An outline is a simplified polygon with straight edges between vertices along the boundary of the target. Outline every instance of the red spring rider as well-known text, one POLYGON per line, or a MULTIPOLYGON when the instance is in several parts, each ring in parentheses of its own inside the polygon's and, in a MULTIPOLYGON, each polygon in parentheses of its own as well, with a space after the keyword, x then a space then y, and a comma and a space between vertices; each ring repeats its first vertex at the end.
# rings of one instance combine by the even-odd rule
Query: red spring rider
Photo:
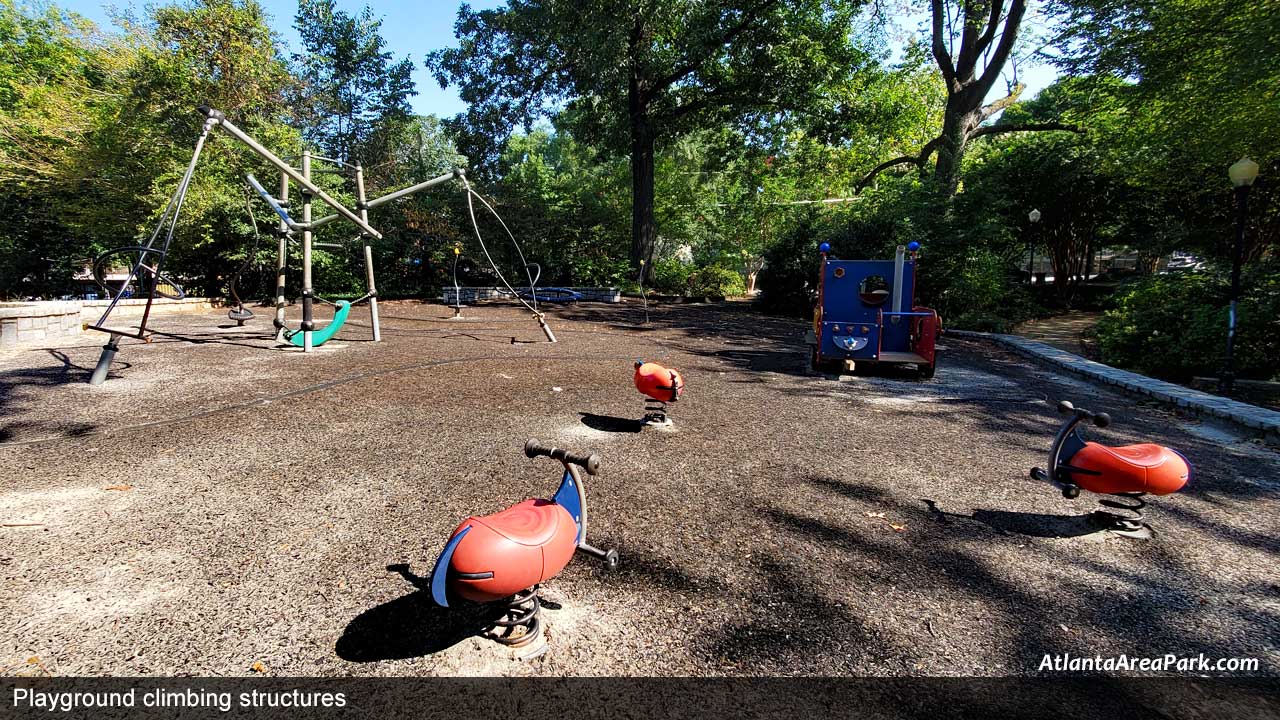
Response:
POLYGON ((488 635, 502 644, 521 646, 532 642, 541 636, 540 603, 536 593, 537 585, 557 575, 579 550, 604 560, 609 569, 616 569, 619 563, 617 551, 598 549, 586 543, 586 494, 579 468, 594 476, 599 470, 599 457, 544 446, 532 438, 525 445, 525 454, 531 458, 544 455, 560 461, 565 471, 560 485, 552 499, 529 499, 488 516, 467 518, 455 529, 431 573, 431 592, 435 603, 448 608, 451 600, 459 598, 479 603, 505 602, 509 608, 488 635))
POLYGON ((1181 490, 1190 481, 1191 469, 1186 458, 1173 449, 1149 443, 1112 447, 1085 440, 1077 425, 1089 419, 1099 428, 1106 428, 1112 420, 1109 415, 1076 408, 1067 400, 1058 404, 1058 412, 1072 416, 1060 427, 1050 451, 1048 470, 1038 467, 1031 468, 1032 479, 1049 481, 1062 490, 1064 498, 1078 498, 1081 489, 1119 499, 1102 499, 1099 504, 1125 513, 1121 514, 1098 510, 1090 514, 1090 521, 1101 528, 1129 537, 1149 538, 1152 530, 1143 523, 1142 509, 1146 506, 1144 495, 1166 495, 1181 490))
POLYGON ((658 363, 635 360, 634 383, 637 389, 647 397, 645 423, 651 425, 668 426, 672 424, 666 413, 666 403, 678 401, 684 386, 683 379, 678 371, 666 368, 658 363))

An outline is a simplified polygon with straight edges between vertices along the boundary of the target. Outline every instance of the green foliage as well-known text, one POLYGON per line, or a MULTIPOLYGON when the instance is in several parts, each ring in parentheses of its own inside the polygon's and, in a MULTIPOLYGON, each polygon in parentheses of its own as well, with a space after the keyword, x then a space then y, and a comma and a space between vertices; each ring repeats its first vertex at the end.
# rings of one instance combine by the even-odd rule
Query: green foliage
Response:
POLYGON ((688 295, 695 297, 735 297, 742 296, 746 290, 744 281, 740 273, 732 269, 719 266, 712 265, 697 269, 688 278, 688 295))
POLYGON ((687 0, 639 4, 618 0, 566 3, 532 0, 478 12, 463 4, 456 25, 461 47, 433 52, 426 63, 443 86, 456 85, 469 109, 453 122, 465 150, 481 167, 493 167, 502 143, 518 125, 528 127, 557 111, 557 119, 579 139, 611 154, 629 153, 631 178, 631 267, 652 267, 658 234, 655 218, 655 155, 659 147, 691 132, 730 126, 762 135, 821 102, 825 88, 856 71, 868 58, 850 39, 849 29, 857 3, 844 0, 793 0, 789 2, 703 2, 687 0))
POLYGON ((738 121, 754 126, 768 117, 758 110, 797 107, 822 100, 822 83, 844 77, 866 60, 864 54, 847 39, 855 3, 806 0, 785 3, 697 2, 690 0, 643 5, 615 0, 569 3, 532 1, 490 10, 473 10, 465 3, 459 10, 456 27, 461 47, 434 51, 426 63, 443 85, 456 85, 469 110, 458 120, 464 147, 479 164, 490 167, 500 154, 501 143, 517 126, 528 126, 563 106, 561 117, 579 137, 622 153, 631 142, 631 117, 637 110, 662 127, 661 137, 674 138, 688 131, 738 121))
POLYGON ((416 91, 411 77, 412 63, 407 59, 394 62, 379 32, 381 24, 367 5, 355 15, 337 9, 335 0, 299 0, 295 26, 301 37, 304 52, 293 56, 305 89, 296 102, 309 141, 317 144, 326 154, 352 162, 358 161, 373 165, 383 160, 388 151, 389 135, 399 134, 411 118, 408 100, 416 91))
POLYGON ((655 264, 651 289, 656 292, 671 295, 683 295, 688 291, 690 278, 694 268, 679 259, 671 258, 657 261, 655 264))
POLYGON ((627 242, 626 167, 621 161, 600 161, 591 148, 583 145, 568 132, 540 128, 530 133, 511 137, 502 155, 503 178, 492 187, 502 215, 518 236, 528 256, 543 265, 543 284, 616 286, 625 282, 630 274, 626 264, 627 242))
MULTIPOLYGON (((1229 288, 1225 273, 1187 273, 1150 276, 1131 284, 1115 297, 1115 308, 1106 313, 1095 329, 1103 362, 1182 382, 1196 375, 1216 375, 1221 369, 1225 350, 1229 288)), ((1275 359, 1280 355, 1280 264, 1273 262, 1251 267, 1242 279, 1243 292, 1239 303, 1235 360, 1238 376, 1265 379, 1278 378, 1275 359)))
POLYGON ((1255 259, 1275 251, 1280 242, 1280 187, 1273 179, 1280 173, 1280 103, 1276 103, 1275 88, 1280 87, 1280 3, 1224 0, 1053 0, 1049 6, 1057 22, 1055 63, 1074 77, 1079 99, 1075 115, 1095 133, 1113 161, 1152 201, 1156 236, 1205 256, 1227 257, 1232 233, 1227 167, 1241 156, 1250 156, 1263 167, 1253 194, 1253 212, 1246 241, 1245 256, 1255 259))

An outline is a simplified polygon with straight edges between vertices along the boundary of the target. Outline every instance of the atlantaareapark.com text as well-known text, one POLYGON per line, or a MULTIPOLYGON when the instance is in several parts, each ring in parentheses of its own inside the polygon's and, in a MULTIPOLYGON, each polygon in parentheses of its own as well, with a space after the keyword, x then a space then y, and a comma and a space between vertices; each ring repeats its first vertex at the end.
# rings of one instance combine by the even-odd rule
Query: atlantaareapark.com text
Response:
POLYGON ((1181 673, 1256 672, 1260 666, 1258 658, 1211 658, 1203 654, 1192 656, 1182 656, 1171 654, 1153 657, 1144 657, 1124 655, 1106 657, 1100 656, 1076 656, 1065 654, 1045 654, 1039 666, 1038 671, 1080 672, 1103 671, 1177 672, 1181 673))

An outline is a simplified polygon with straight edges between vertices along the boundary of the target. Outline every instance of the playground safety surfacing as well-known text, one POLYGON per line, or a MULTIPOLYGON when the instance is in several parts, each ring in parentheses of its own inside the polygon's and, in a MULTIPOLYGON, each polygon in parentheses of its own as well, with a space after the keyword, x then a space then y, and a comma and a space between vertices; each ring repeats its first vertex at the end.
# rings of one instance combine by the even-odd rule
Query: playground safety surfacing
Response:
POLYGON ((837 380, 805 373, 802 321, 756 315, 743 304, 653 307, 649 326, 635 305, 556 308, 548 315, 560 343, 548 344, 526 311, 505 305, 468 308, 459 322, 440 304, 383 303, 384 342, 373 344, 360 308, 336 338, 309 355, 270 341, 264 321, 238 328, 221 313, 157 318, 153 343, 126 342, 105 385, 86 385, 102 339, 0 354, 0 671, 9 674, 525 675, 1035 675, 1045 654, 1258 657, 1264 674, 1280 669, 1276 560, 1280 552, 1280 459, 1261 446, 1063 376, 981 343, 947 338, 936 379, 919 382, 908 373, 837 380), (475 634, 484 610, 435 608, 423 577, 458 521, 554 490, 552 463, 527 460, 519 450, 527 438, 602 455, 603 470, 589 482, 593 542, 620 550, 623 566, 612 574, 582 556, 541 589, 547 651, 528 661, 475 634), (1026 479, 1050 445, 1058 399, 1073 399, 1124 420, 1099 435, 1110 443, 1155 439, 1184 451, 1196 469, 1193 488, 1152 504, 1153 539, 1142 543, 1097 534, 1082 519, 1095 505, 1026 479), (630 382, 635 358, 658 361, 685 373, 687 393, 670 408, 672 431, 642 429, 643 401, 630 382))

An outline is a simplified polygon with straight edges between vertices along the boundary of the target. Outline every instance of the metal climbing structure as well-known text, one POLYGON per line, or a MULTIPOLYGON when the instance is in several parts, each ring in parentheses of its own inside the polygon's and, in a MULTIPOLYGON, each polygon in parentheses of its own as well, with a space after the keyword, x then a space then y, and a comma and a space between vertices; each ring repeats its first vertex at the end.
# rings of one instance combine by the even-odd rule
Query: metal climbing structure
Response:
MULTIPOLYGON (((308 352, 335 336, 355 304, 368 301, 374 342, 381 340, 371 242, 383 235, 369 223, 369 210, 452 180, 460 181, 466 189, 469 213, 479 244, 495 273, 536 319, 549 342, 557 341, 538 305, 531 278, 532 305, 514 291, 493 260, 479 230, 471 198, 477 198, 498 220, 523 260, 519 243, 493 207, 471 187, 462 168, 370 200, 367 196, 362 166, 303 152, 297 168, 284 161, 214 109, 203 106, 198 109, 205 117, 190 163, 153 233, 145 243, 111 249, 94 260, 94 276, 105 287, 104 273, 122 263, 131 269, 98 321, 87 327, 110 335, 89 381, 93 385, 103 384, 123 338, 149 341, 148 323, 156 297, 178 299, 185 296, 180 286, 162 273, 181 210, 203 148, 213 128, 220 128, 280 171, 278 195, 272 195, 250 172, 244 177, 252 189, 279 216, 274 324, 278 341, 287 342, 308 352), (314 311, 317 299, 313 286, 312 261, 316 230, 341 219, 355 224, 362 244, 367 285, 367 294, 351 302, 337 301, 331 322, 317 328, 314 311), (300 236, 302 252, 302 319, 299 329, 291 329, 285 324, 287 259, 290 241, 300 236), (313 181, 316 160, 354 175, 357 201, 353 210, 329 195, 313 181), (146 301, 136 330, 108 326, 108 320, 121 300, 135 294, 146 301), (288 208, 292 184, 297 184, 301 198, 301 219, 295 219, 288 208), (312 219, 316 200, 328 206, 334 213, 312 219)), ((241 324, 252 315, 240 302, 230 317, 241 324)))

